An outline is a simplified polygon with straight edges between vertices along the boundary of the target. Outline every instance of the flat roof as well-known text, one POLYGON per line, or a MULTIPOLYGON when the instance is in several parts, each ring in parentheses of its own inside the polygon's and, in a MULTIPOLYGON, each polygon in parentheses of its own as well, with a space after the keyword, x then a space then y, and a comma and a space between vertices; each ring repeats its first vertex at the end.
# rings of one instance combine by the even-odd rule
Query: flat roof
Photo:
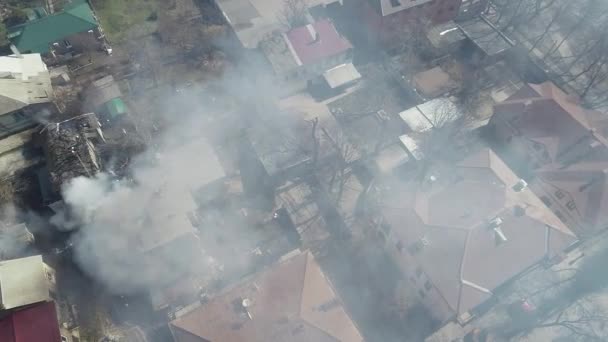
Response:
POLYGON ((456 85, 448 73, 444 71, 441 67, 438 66, 421 72, 414 75, 413 82, 416 89, 424 98, 433 98, 444 94, 456 88, 456 85))
POLYGON ((465 35, 479 48, 488 56, 492 56, 510 49, 514 44, 498 32, 498 30, 493 27, 481 17, 476 17, 476 18, 459 23, 459 26, 465 35))
POLYGON ((411 130, 417 132, 424 132, 429 130, 433 128, 433 124, 429 120, 428 118, 424 116, 422 112, 419 110, 417 106, 415 106, 398 114, 403 121, 404 121, 411 130))
MULTIPOLYGON (((256 48, 259 42, 263 40, 267 35, 275 31, 285 29, 281 23, 281 12, 285 2, 284 0, 217 0, 216 3, 235 32, 238 39, 245 48, 256 48)), ((335 0, 309 0, 305 2, 309 8, 314 6, 339 2, 335 0)))
POLYGON ((452 21, 448 21, 448 22, 436 25, 431 28, 427 33, 427 37, 431 43, 435 48, 443 48, 448 47, 452 44, 460 42, 466 39, 466 37, 458 25, 452 21))
POLYGON ((417 160, 421 160, 424 159, 424 153, 420 150, 419 145, 415 138, 411 136, 406 134, 399 137, 399 139, 404 148, 417 160))
POLYGON ((41 254, 24 258, 0 261, 0 302, 3 309, 10 309, 49 300, 49 284, 41 254))
POLYGON ((331 88, 336 88, 349 83, 360 79, 361 75, 356 68, 352 63, 345 63, 337 66, 324 72, 323 76, 326 81, 331 88))
POLYGON ((432 0, 375 0, 371 0, 373 8, 380 8, 380 14, 383 16, 387 16, 407 9, 425 4, 434 1, 432 0))
POLYGON ((40 55, 41 54, 23 54, 21 59, 15 55, 0 57, 0 115, 13 112, 32 104, 52 102, 53 96, 53 92, 50 75, 40 55))

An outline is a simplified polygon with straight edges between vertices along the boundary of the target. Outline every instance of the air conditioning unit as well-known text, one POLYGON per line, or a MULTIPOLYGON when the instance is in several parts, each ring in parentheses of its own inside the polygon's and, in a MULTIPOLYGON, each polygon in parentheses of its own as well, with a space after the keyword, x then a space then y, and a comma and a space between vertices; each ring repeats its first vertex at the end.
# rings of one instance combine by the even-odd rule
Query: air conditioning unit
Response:
POLYGON ((519 192, 520 192, 527 188, 528 184, 524 179, 521 179, 512 187, 514 191, 519 192))
POLYGON ((430 242, 426 236, 423 236, 420 240, 421 245, 425 247, 430 245, 430 242))

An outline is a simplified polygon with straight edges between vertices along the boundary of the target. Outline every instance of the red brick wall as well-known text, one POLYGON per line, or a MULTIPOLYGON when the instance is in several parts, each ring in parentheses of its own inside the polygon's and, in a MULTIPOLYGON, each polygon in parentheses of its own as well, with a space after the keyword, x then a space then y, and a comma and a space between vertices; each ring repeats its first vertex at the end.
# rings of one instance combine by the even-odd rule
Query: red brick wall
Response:
POLYGON ((383 17, 368 3, 375 0, 359 0, 361 9, 360 14, 369 31, 370 38, 375 39, 385 44, 389 44, 394 37, 395 31, 399 31, 400 27, 410 24, 419 19, 428 20, 436 24, 446 22, 455 18, 458 14, 462 0, 436 0, 405 10, 383 17))

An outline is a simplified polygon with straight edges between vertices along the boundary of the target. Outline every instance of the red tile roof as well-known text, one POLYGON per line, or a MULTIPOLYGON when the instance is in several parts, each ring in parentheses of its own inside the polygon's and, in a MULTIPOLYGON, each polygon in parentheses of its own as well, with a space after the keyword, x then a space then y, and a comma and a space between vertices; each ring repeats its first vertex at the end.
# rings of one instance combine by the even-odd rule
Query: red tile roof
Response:
POLYGON ((238 342, 245 341, 290 341, 299 342, 316 341, 320 342, 353 341, 363 341, 360 333, 349 317, 336 294, 313 257, 308 251, 292 257, 211 299, 209 302, 173 321, 170 325, 177 342, 194 341, 206 341, 238 342), (250 303, 246 310, 242 304, 246 298, 250 303))
POLYGON ((317 63, 327 58, 344 53, 353 47, 351 43, 337 31, 333 23, 328 18, 311 24, 293 29, 285 35, 300 62, 304 65, 317 63))
POLYGON ((53 302, 43 302, 26 308, 21 310, 16 310, 0 320, 0 341, 5 342, 60 342, 60 338, 59 325, 56 310, 53 302))
POLYGON ((384 208, 384 216, 402 243, 406 246, 404 254, 423 239, 427 244, 417 252, 412 252, 415 262, 419 264, 455 315, 467 312, 487 299, 497 287, 547 256, 555 255, 577 239, 574 235, 528 188, 517 193, 512 187, 520 180, 493 151, 485 149, 461 162, 454 168, 449 167, 436 176, 437 180, 428 188, 416 190, 415 185, 408 183, 391 184, 391 191, 387 192, 385 203, 391 203, 391 208, 384 208), (502 218, 501 231, 508 238, 506 242, 498 243, 497 234, 489 225, 489 221, 497 217, 502 218), (520 213, 516 212, 517 207, 526 208, 520 213))

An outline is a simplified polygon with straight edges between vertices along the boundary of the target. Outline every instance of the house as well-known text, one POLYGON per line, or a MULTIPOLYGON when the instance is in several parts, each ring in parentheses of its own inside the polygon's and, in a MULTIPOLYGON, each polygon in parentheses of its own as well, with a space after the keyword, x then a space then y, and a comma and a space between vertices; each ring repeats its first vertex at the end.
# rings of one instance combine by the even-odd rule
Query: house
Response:
POLYGON ((477 16, 482 13, 486 12, 489 6, 490 2, 489 0, 463 0, 460 8, 460 12, 458 16, 458 20, 463 20, 470 19, 477 16))
POLYGON ((122 98, 122 93, 118 85, 111 74, 91 82, 84 94, 85 105, 88 111, 96 113, 102 122, 110 122, 118 120, 127 113, 127 108, 122 98))
POLYGON ((460 7, 462 0, 359 0, 353 5, 364 23, 367 27, 367 33, 370 40, 379 42, 390 45, 394 39, 397 39, 405 27, 409 25, 418 25, 421 23, 429 22, 437 24, 447 22, 454 19, 458 16, 460 7))
MULTIPOLYGON (((231 27, 242 46, 247 49, 255 49, 261 41, 269 35, 276 31, 283 31, 287 23, 284 15, 286 3, 284 0, 219 0, 215 2, 231 27)), ((315 8, 340 5, 341 0, 310 0, 305 2, 307 9, 313 10, 315 8)))
POLYGON ((260 48, 268 60, 277 78, 281 80, 299 84, 299 88, 303 88, 316 77, 323 76, 326 80, 330 88, 337 88, 352 82, 361 77, 352 64, 352 46, 348 39, 341 35, 330 19, 323 19, 314 23, 292 29, 286 33, 276 32, 260 42, 260 48))
POLYGON ((213 297, 203 301, 199 307, 178 317, 170 323, 170 329, 176 342, 215 341, 229 342, 246 341, 309 341, 328 342, 332 341, 353 342, 364 340, 344 307, 340 298, 326 277, 311 252, 298 252, 283 259, 277 264, 236 284, 213 297))
POLYGON ((605 137, 607 124, 602 113, 582 108, 574 97, 569 95, 550 82, 540 84, 527 84, 505 101, 496 105, 488 129, 504 157, 525 178, 531 183, 531 187, 562 220, 566 224, 579 234, 589 234, 608 227, 607 204, 604 198, 608 184, 605 177, 608 166, 608 141, 605 137))
POLYGON ((10 310, 41 302, 50 301, 55 290, 55 271, 43 262, 42 256, 38 255, 18 259, 6 260, 0 261, 0 311, 5 310, 10 310))
POLYGON ((0 57, 0 139, 5 137, 23 131, 36 125, 35 116, 43 117, 46 111, 50 110, 53 98, 53 92, 50 76, 46 66, 43 62, 40 54, 20 54, 18 55, 4 56, 0 57))
POLYGON ((417 286, 419 295, 438 321, 446 322, 455 318, 462 322, 469 320, 499 291, 501 286, 530 267, 542 261, 559 259, 560 253, 578 239, 514 173, 492 150, 485 148, 455 165, 442 165, 429 169, 423 181, 404 181, 400 179, 391 179, 379 184, 382 198, 391 205, 382 209, 385 228, 382 233, 386 238, 389 251, 413 285, 417 286))
POLYGON ((65 5, 63 10, 50 14, 38 11, 36 17, 25 23, 8 28, 8 38, 14 47, 21 53, 38 53, 50 58, 54 58, 89 50, 95 50, 103 47, 103 37, 96 18, 87 0, 73 0, 65 5))
POLYGON ((56 308, 54 302, 41 302, 22 309, 13 311, 0 318, 0 341, 7 342, 63 342, 62 337, 60 334, 59 325, 56 308))
POLYGON ((130 236, 125 233, 126 248, 136 251, 133 263, 140 265, 142 279, 150 278, 148 291, 150 303, 154 310, 165 310, 177 305, 184 305, 197 298, 199 287, 195 280, 199 271, 204 271, 206 259, 199 241, 197 229, 198 221, 197 211, 199 204, 198 197, 210 191, 214 194, 205 197, 216 197, 218 189, 215 185, 222 182, 225 176, 223 169, 211 147, 204 139, 196 138, 182 144, 158 151, 158 166, 143 170, 134 176, 135 181, 143 186, 136 188, 133 199, 145 202, 145 210, 125 213, 123 219, 126 225, 135 228, 130 236))

